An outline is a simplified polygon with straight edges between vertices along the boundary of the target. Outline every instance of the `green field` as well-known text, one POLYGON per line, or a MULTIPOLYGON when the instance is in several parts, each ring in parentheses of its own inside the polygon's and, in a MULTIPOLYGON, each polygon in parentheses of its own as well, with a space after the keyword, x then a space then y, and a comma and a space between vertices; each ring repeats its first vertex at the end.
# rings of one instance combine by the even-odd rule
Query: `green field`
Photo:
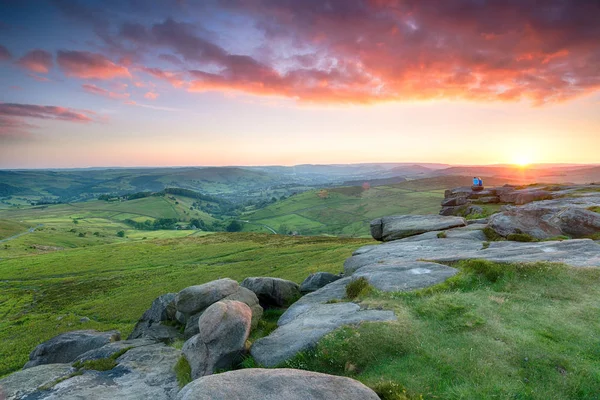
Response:
MULTIPOLYGON (((245 216, 245 219, 258 224, 264 224, 279 232, 294 231, 302 235, 328 235, 354 237, 369 237, 369 222, 376 218, 388 215, 403 214, 437 214, 446 189, 458 186, 470 185, 470 177, 450 176, 409 181, 387 186, 372 187, 366 190, 359 186, 334 188, 304 192, 273 204, 245 216)), ((264 228, 258 225, 246 224, 243 230, 266 232, 264 228)), ((506 183, 505 181, 490 178, 487 183, 491 185, 506 183)))
POLYGON ((176 292, 190 285, 204 283, 218 278, 229 277, 240 281, 249 276, 267 276, 280 277, 300 282, 310 273, 319 271, 340 272, 344 260, 357 248, 372 241, 353 239, 323 238, 297 238, 275 235, 261 235, 244 233, 228 234, 221 233, 207 236, 116 243, 58 251, 32 256, 0 260, 0 376, 21 368, 27 360, 29 352, 38 344, 62 332, 78 329, 119 329, 124 336, 128 335, 137 320, 157 296, 169 292, 176 292), (83 324, 78 321, 86 316, 92 320, 83 324))
POLYGON ((99 200, 65 204, 16 208, 0 210, 0 235, 10 236, 27 231, 29 227, 40 226, 33 232, 0 244, 0 259, 26 255, 33 255, 72 248, 99 245, 148 238, 165 238, 198 235, 200 231, 184 230, 143 231, 134 229, 123 221, 129 219, 139 222, 161 218, 173 218, 183 222, 195 218, 210 224, 217 220, 205 212, 197 209, 189 210, 195 200, 182 196, 167 196, 152 196, 135 200, 108 202, 99 200), (124 231, 127 237, 121 238, 116 235, 120 231, 124 231))

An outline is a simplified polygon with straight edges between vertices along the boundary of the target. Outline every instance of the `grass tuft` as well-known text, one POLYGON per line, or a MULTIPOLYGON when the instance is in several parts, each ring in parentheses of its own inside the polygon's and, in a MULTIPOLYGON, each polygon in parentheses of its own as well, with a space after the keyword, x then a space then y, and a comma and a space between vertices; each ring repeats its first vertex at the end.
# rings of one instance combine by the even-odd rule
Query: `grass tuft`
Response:
POLYGON ((443 232, 439 232, 437 235, 437 238, 445 238, 447 237, 447 233, 445 231, 441 231, 443 232))
POLYGON ((177 362, 174 368, 179 386, 181 389, 186 385, 192 381, 191 372, 191 368, 186 358, 182 355, 177 362))
POLYGON ((507 240, 511 241, 524 242, 537 242, 540 240, 526 233, 513 233, 506 236, 507 240))
POLYGON ((368 295, 372 291, 373 287, 369 283, 367 279, 363 277, 358 278, 354 279, 347 284, 346 289, 346 295, 348 299, 355 299, 360 296, 364 297, 368 295))

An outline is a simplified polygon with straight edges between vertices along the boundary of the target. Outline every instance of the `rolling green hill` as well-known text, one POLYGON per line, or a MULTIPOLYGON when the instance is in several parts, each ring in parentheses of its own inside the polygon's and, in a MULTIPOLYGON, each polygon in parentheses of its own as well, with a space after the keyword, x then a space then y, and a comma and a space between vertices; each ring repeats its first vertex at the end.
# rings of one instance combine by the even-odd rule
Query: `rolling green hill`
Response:
MULTIPOLYGON (((472 177, 463 176, 443 176, 403 182, 394 185, 371 187, 367 189, 360 186, 343 187, 309 191, 291 197, 268 206, 244 217, 250 224, 243 225, 246 231, 265 231, 263 224, 282 233, 294 231, 302 235, 329 235, 359 237, 369 236, 369 221, 382 216, 397 214, 437 214, 440 209, 440 203, 443 198, 444 190, 453 187, 470 185, 472 177)), ((496 185, 508 183, 507 180, 490 178, 485 184, 496 185)))
MULTIPOLYGON (((141 223, 145 221, 153 222, 160 219, 173 219, 180 221, 179 226, 186 227, 192 219, 202 220, 207 228, 219 220, 210 214, 194 206, 199 200, 184 196, 167 194, 159 196, 150 196, 132 200, 111 202, 100 200, 63 204, 16 208, 0 210, 0 238, 24 232, 30 227, 37 227, 34 232, 19 237, 2 244, 0 248, 0 259, 24 255, 32 255, 71 248, 99 245, 130 240, 142 240, 148 238, 162 238, 201 235, 207 232, 187 229, 161 231, 161 233, 143 230, 136 230, 131 221, 141 223), (124 237, 116 236, 119 231, 124 231, 124 237)), ((217 208, 217 204, 206 201, 201 201, 203 207, 210 206, 217 208)))

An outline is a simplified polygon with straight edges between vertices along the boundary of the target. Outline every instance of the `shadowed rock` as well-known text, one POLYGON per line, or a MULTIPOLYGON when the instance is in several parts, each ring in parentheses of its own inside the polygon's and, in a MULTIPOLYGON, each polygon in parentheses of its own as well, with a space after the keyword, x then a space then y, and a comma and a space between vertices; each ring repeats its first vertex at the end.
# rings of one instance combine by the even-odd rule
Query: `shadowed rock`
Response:
POLYGON ((152 302, 151 306, 142 316, 127 339, 131 340, 145 337, 153 340, 168 343, 173 341, 181 336, 177 328, 167 325, 160 324, 164 321, 174 321, 176 312, 175 303, 176 293, 168 293, 158 297, 152 302))
POLYGON ((184 387, 177 396, 177 400, 250 400, 254 399, 269 400, 378 400, 379 398, 373 391, 358 381, 349 378, 293 369, 244 369, 205 377, 197 379, 184 387))
POLYGON ((300 286, 300 290, 302 293, 306 293, 315 291, 325 286, 330 283, 342 278, 342 276, 326 272, 318 272, 314 274, 311 274, 304 280, 300 286))
POLYGON ((79 330, 61 334, 39 345, 30 353, 29 360, 25 365, 24 369, 44 364, 65 363, 69 363, 75 360, 79 356, 87 351, 101 347, 111 342, 120 340, 120 334, 118 331, 100 332, 93 330, 79 330))
POLYGON ((294 282, 278 278, 264 277, 250 277, 243 280, 241 286, 246 288, 255 293, 258 298, 260 303, 264 308, 273 307, 282 307, 288 305, 300 297, 300 292, 299 285, 294 282))

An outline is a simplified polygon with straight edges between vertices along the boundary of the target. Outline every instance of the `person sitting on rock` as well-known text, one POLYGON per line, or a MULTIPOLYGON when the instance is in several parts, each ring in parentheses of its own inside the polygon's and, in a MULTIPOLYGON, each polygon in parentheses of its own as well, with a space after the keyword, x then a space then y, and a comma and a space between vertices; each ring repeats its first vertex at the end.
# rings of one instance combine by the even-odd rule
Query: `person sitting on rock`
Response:
POLYGON ((483 187, 483 182, 481 178, 478 178, 478 186, 483 187))
POLYGON ((473 186, 478 186, 479 182, 479 179, 477 177, 473 177, 473 186))

